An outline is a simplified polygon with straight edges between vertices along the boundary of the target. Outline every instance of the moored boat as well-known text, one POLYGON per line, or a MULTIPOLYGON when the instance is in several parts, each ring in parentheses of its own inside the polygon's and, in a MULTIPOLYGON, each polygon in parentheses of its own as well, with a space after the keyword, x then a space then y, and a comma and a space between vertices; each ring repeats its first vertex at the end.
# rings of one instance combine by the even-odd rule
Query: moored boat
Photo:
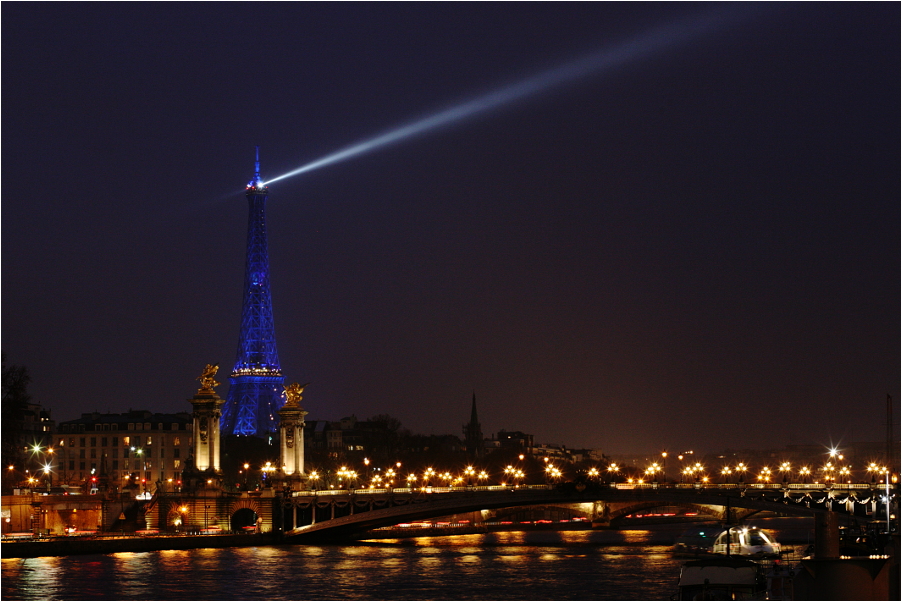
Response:
POLYGON ((728 527, 715 538, 712 553, 717 554, 755 558, 778 558, 781 553, 781 546, 769 531, 754 527, 728 527))
POLYGON ((698 526, 690 529, 681 534, 676 540, 674 550, 674 555, 685 556, 698 556, 710 554, 741 557, 760 558, 778 558, 783 550, 773 534, 767 530, 754 527, 736 526, 722 527, 698 526))
POLYGON ((763 569, 753 561, 740 558, 710 556, 704 559, 688 561, 682 566, 676 600, 766 600, 767 590, 767 581, 763 569))

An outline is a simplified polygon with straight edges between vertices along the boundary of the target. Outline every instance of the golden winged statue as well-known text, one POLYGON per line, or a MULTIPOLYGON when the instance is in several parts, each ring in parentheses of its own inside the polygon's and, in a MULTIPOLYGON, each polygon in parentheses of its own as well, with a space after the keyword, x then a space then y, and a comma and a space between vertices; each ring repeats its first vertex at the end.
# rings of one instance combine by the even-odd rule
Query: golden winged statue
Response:
POLYGON ((213 388, 221 384, 214 379, 219 368, 218 364, 213 365, 207 364, 200 377, 196 378, 201 382, 201 388, 198 392, 213 392, 213 388))
POLYGON ((300 402, 302 399, 302 394, 308 383, 301 385, 297 383, 292 384, 284 387, 287 400, 285 406, 299 406, 300 402))

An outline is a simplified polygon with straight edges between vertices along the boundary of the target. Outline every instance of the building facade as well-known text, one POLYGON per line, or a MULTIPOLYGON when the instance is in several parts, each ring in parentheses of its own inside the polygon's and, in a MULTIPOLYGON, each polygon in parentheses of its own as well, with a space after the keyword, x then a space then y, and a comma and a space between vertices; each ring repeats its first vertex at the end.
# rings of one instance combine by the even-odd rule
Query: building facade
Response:
POLYGON ((123 414, 85 413, 79 419, 61 422, 53 437, 52 485, 65 484, 89 487, 104 484, 115 492, 136 485, 151 493, 160 487, 178 486, 185 463, 190 457, 193 444, 193 421, 190 413, 163 414, 146 411, 131 411, 123 414))

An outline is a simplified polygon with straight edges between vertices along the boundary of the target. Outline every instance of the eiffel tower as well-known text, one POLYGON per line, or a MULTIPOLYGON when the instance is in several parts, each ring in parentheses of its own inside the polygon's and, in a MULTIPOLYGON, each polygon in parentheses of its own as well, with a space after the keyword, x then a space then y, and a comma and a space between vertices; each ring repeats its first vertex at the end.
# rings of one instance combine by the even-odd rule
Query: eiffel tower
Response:
POLYGON ((239 435, 269 437, 277 431, 278 423, 277 411, 283 404, 284 378, 280 368, 275 337, 270 288, 265 217, 265 204, 269 192, 260 175, 259 147, 256 148, 255 175, 247 185, 246 192, 249 208, 246 266, 241 329, 235 365, 229 378, 230 386, 221 421, 221 430, 224 435, 239 435))

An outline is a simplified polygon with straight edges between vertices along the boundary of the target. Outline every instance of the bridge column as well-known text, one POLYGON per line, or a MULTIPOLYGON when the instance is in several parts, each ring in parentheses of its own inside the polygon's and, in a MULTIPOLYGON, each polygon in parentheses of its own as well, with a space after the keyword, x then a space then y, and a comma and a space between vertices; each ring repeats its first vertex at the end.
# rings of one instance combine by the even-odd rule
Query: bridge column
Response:
POLYGON ((600 526, 609 526, 610 522, 610 508, 607 502, 602 500, 593 501, 591 516, 591 520, 593 527, 600 526))
POLYGON ((815 520, 815 558, 835 558, 839 557, 839 523, 837 514, 829 511, 818 515, 815 520))

